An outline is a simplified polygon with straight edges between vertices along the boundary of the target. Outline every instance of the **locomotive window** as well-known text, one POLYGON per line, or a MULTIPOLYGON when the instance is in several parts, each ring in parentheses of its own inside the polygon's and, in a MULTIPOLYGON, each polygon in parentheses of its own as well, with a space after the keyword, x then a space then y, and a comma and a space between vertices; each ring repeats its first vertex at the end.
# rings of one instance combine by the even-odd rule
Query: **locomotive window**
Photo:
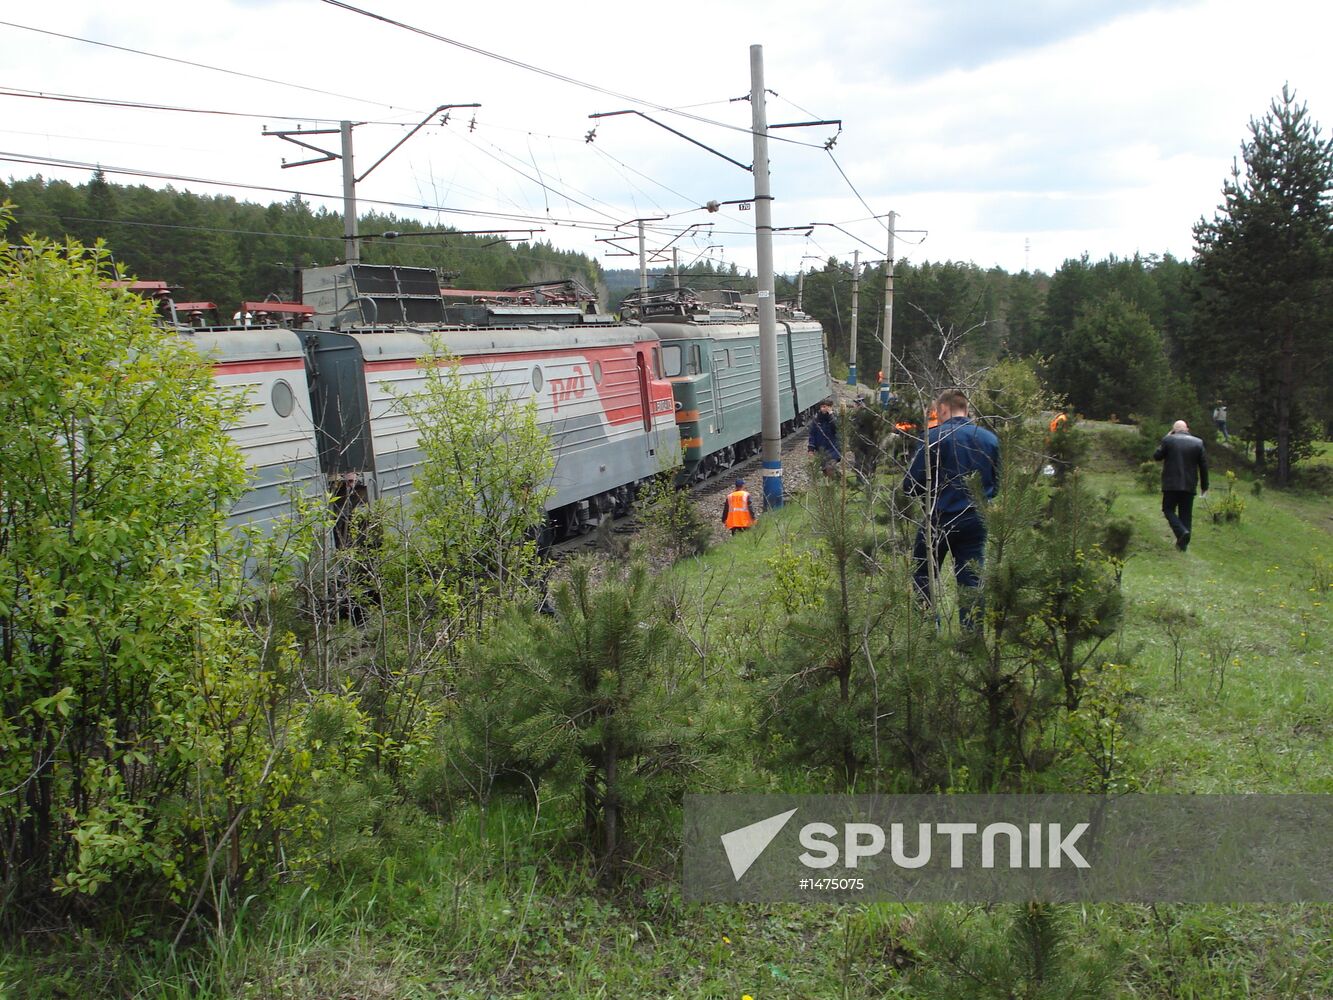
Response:
POLYGON ((600 361, 594 360, 591 365, 593 381, 598 385, 602 384, 603 374, 602 366, 600 361))
POLYGON ((681 346, 677 345, 667 345, 662 348, 662 352, 666 377, 679 377, 682 372, 681 346))
POLYGON ((295 406, 295 397, 291 386, 286 380, 278 379, 274 382, 271 392, 271 402, 279 417, 286 418, 292 414, 295 406))
POLYGON ((535 366, 532 370, 531 380, 533 388, 535 392, 540 392, 544 384, 544 379, 540 366, 535 366))

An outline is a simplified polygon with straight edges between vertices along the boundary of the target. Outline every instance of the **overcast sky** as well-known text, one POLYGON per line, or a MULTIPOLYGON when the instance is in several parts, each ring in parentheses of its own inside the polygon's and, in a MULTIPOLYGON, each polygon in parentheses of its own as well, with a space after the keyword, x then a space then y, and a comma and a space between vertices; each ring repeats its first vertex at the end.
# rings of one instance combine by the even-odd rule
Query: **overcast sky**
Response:
POLYGON ((341 168, 337 162, 282 169, 307 154, 262 130, 329 127, 353 119, 357 173, 369 167, 433 107, 480 102, 420 131, 357 186, 364 210, 376 201, 431 207, 389 209, 455 228, 541 228, 540 240, 598 255, 606 267, 638 266, 631 257, 605 257, 618 222, 655 215, 649 248, 675 240, 685 260, 698 256, 754 267, 753 214, 732 205, 713 215, 700 206, 752 194, 750 173, 638 117, 589 120, 589 114, 635 108, 746 165, 753 160, 748 102, 751 43, 763 45, 770 123, 840 118, 844 125, 780 130, 770 150, 775 226, 839 223, 776 239, 775 266, 788 274, 828 256, 883 258, 886 232, 873 215, 898 212, 898 257, 1053 271, 1068 257, 1167 253, 1190 256, 1192 223, 1212 209, 1248 126, 1288 82, 1328 132, 1333 126, 1333 3, 1295 0, 1032 0, 1010 3, 952 0, 663 4, 354 0, 352 5, 450 40, 442 41, 321 0, 197 0, 189 1, 6 3, 0 41, 0 176, 87 179, 90 171, 12 161, 37 158, 102 164, 113 182, 162 185, 168 180, 119 175, 118 168, 177 176, 175 187, 268 203, 299 191, 340 210, 341 168), (10 95, 17 90, 237 113, 228 116, 104 106, 10 95), (215 186, 205 180, 257 185, 261 190, 215 186))

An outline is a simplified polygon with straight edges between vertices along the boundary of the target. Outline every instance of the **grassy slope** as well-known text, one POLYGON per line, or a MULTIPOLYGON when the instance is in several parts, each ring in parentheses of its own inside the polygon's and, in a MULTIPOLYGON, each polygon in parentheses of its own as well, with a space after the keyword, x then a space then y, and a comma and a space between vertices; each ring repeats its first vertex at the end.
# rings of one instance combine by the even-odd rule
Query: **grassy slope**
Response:
MULTIPOLYGON (((701 907, 682 904, 671 884, 648 878, 617 899, 595 891, 593 879, 576 861, 551 857, 551 812, 537 818, 516 803, 492 809, 483 837, 472 809, 445 823, 419 818, 388 824, 373 841, 342 856, 342 871, 308 892, 287 886, 265 905, 255 899, 232 933, 172 963, 159 943, 125 948, 86 943, 73 953, 0 957, 0 991, 16 996, 271 997, 561 996, 770 998, 884 995, 895 990, 894 966, 910 951, 911 928, 922 907, 701 907)), ((1140 701, 1134 762, 1147 788, 1164 791, 1333 791, 1333 686, 1328 682, 1333 503, 1312 495, 1244 494, 1250 506, 1239 526, 1213 526, 1199 505, 1195 540, 1187 554, 1175 553, 1155 495, 1139 492, 1110 447, 1098 447, 1092 465, 1097 486, 1119 491, 1118 509, 1136 522, 1135 550, 1124 575, 1132 606, 1118 653, 1133 663, 1140 701), (1200 618, 1185 646, 1178 687, 1172 646, 1159 622, 1163 607, 1189 608, 1200 618), (1208 649, 1236 644, 1221 686, 1208 649)), ((1333 997, 1333 907, 1121 907, 1066 909, 1078 946, 1098 950, 1117 944, 1126 954, 1119 996, 1333 997)), ((740 670, 755 617, 764 615, 767 590, 763 560, 785 541, 804 537, 804 512, 796 503, 755 530, 672 572, 675 584, 700 590, 724 577, 735 582, 701 632, 724 679, 740 670)), ((987 914, 958 907, 953 918, 985 923, 987 914)))
POLYGON ((1205 503, 1196 503, 1195 534, 1188 553, 1177 553, 1158 505, 1160 497, 1139 492, 1121 477, 1103 473, 1093 477, 1103 489, 1120 488, 1116 507, 1135 522, 1136 550, 1125 571, 1125 590, 1131 601, 1125 644, 1143 643, 1139 689, 1145 700, 1141 741, 1151 787, 1174 791, 1280 791, 1333 792, 1333 686, 1329 682, 1333 557, 1333 535, 1328 532, 1330 503, 1307 496, 1284 496, 1268 490, 1257 499, 1240 483, 1236 489, 1249 504, 1239 525, 1212 523, 1205 503), (1185 609, 1199 617, 1194 636, 1187 639, 1178 688, 1175 683, 1173 646, 1159 622, 1163 609, 1185 609), (1219 674, 1220 653, 1229 649, 1224 678, 1219 674))

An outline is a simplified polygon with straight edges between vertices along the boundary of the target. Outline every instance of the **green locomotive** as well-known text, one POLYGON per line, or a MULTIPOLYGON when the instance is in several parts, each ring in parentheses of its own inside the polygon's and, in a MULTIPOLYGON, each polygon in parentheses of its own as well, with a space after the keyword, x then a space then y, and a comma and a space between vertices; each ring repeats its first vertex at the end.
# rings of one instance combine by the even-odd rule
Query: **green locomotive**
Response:
MULTIPOLYGON (((761 427, 759 327, 755 313, 735 292, 709 293, 711 302, 686 288, 648 296, 640 308, 644 322, 660 337, 664 374, 672 387, 682 451, 681 481, 696 481, 761 451, 761 427)), ((778 314, 777 345, 779 376, 779 408, 783 435, 803 423, 832 391, 822 326, 801 314, 785 311, 778 314)))

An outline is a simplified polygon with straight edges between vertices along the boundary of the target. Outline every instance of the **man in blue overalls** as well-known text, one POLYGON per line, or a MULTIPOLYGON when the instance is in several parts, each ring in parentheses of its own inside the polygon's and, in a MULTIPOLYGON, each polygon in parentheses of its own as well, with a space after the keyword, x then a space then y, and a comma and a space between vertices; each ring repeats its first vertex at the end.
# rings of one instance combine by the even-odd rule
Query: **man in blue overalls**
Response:
POLYGON ((946 390, 936 399, 937 425, 928 430, 926 441, 914 457, 902 484, 909 495, 927 494, 925 503, 930 539, 924 522, 919 529, 914 546, 914 586, 922 603, 931 604, 930 578, 936 575, 946 553, 952 556, 958 591, 960 620, 965 630, 974 631, 978 628, 977 613, 982 609, 980 569, 984 561, 986 528, 967 480, 974 474, 979 475, 981 491, 988 500, 995 496, 999 463, 999 444, 995 434, 969 421, 967 397, 959 390, 946 390), (929 454, 929 477, 926 463, 929 454))

